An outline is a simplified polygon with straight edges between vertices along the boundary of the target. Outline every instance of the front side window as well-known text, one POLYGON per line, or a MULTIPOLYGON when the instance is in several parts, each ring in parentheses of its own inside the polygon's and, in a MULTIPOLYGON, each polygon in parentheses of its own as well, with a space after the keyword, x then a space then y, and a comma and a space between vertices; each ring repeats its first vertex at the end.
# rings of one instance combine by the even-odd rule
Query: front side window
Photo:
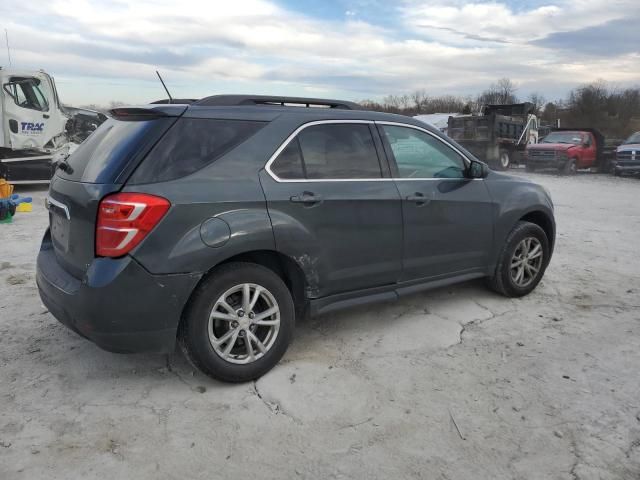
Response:
POLYGON ((383 131, 392 151, 397 167, 397 178, 463 178, 465 174, 465 162, 461 155, 440 140, 431 135, 419 130, 407 127, 384 125, 383 131))
POLYGON ((40 80, 33 78, 12 78, 11 82, 4 84, 3 88, 12 98, 18 107, 40 111, 48 111, 48 102, 40 87, 40 80))
POLYGON ((373 138, 368 124, 350 123, 338 124, 329 124, 312 125, 302 130, 287 146, 279 155, 273 163, 271 167, 272 172, 280 179, 297 179, 304 178, 313 180, 348 179, 373 179, 382 177, 379 161, 373 138))

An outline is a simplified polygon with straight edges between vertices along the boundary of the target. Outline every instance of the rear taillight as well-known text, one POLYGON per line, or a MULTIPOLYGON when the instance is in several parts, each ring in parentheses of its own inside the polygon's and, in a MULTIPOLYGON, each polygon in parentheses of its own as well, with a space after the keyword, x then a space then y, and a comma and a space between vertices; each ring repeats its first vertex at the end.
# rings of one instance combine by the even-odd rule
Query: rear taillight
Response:
POLYGON ((118 257, 126 254, 141 242, 144 238, 158 223, 170 207, 169 201, 161 197, 139 193, 117 193, 104 198, 99 204, 96 231, 96 255, 106 257, 118 257))

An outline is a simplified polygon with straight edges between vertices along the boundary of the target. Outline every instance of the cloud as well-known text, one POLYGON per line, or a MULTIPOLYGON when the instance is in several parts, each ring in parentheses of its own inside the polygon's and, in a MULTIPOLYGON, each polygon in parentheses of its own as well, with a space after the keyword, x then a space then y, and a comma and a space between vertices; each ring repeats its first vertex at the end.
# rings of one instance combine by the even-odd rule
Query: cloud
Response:
POLYGON ((551 49, 557 49, 604 57, 626 54, 640 53, 640 19, 638 15, 633 18, 611 20, 604 24, 567 32, 556 32, 533 43, 551 49))
MULTIPOLYGON (((545 91, 570 82, 581 83, 603 76, 603 72, 620 82, 639 82, 637 49, 624 48, 622 36, 611 33, 623 21, 626 31, 638 46, 638 36, 622 18, 638 18, 640 6, 636 0, 556 0, 554 4, 516 10, 503 2, 482 3, 457 0, 421 2, 410 0, 386 8, 387 14, 378 22, 362 20, 361 11, 366 11, 366 0, 349 1, 335 18, 319 18, 293 11, 268 0, 196 1, 183 4, 159 0, 141 0, 136 2, 87 0, 49 1, 32 0, 19 9, 0 4, 0 16, 9 30, 15 58, 23 65, 42 68, 69 79, 93 77, 107 84, 106 91, 115 92, 113 84, 121 84, 127 101, 154 99, 141 86, 155 81, 154 69, 161 69, 179 91, 176 96, 192 97, 219 91, 247 91, 303 94, 316 91, 358 99, 425 88, 431 94, 474 92, 501 77, 508 76, 525 88, 545 91), (611 50, 584 44, 594 32, 617 46, 611 50), (131 93, 124 90, 127 82, 132 86, 131 93)), ((98 91, 70 90, 64 92, 75 99, 96 95, 98 91)), ((381 2, 374 1, 376 12, 381 10, 381 2)))

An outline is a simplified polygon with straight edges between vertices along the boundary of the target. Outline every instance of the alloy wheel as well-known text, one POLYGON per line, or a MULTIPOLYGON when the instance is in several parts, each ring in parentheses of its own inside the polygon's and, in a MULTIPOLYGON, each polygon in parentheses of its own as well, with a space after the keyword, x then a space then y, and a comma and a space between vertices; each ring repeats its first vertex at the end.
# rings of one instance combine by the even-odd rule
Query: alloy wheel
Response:
POLYGON ((520 288, 524 288, 530 285, 536 278, 542 268, 543 256, 543 251, 541 242, 536 237, 526 237, 518 243, 511 260, 510 269, 511 280, 520 288))
POLYGON ((214 350, 223 360, 236 364, 248 364, 260 359, 269 351, 274 344, 278 334, 280 325, 280 309, 274 296, 265 288, 259 285, 251 283, 244 283, 230 288, 218 298, 211 311, 209 317, 208 328, 209 340, 214 350))

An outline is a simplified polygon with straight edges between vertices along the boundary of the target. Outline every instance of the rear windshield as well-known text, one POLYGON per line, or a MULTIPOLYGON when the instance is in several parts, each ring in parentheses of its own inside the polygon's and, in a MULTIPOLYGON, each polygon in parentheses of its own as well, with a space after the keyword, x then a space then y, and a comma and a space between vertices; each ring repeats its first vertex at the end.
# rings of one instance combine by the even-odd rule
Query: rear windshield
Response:
POLYGON ((175 118, 159 118, 145 121, 122 121, 110 119, 101 125, 79 146, 67 160, 71 168, 66 170, 58 169, 56 175, 69 180, 90 183, 114 183, 128 165, 132 161, 159 138, 175 120, 175 118))
POLYGON ((130 182, 135 184, 160 182, 176 179, 190 174, 213 162, 255 134, 266 122, 238 120, 224 120, 193 118, 180 118, 175 124, 150 152, 131 177, 130 182))

